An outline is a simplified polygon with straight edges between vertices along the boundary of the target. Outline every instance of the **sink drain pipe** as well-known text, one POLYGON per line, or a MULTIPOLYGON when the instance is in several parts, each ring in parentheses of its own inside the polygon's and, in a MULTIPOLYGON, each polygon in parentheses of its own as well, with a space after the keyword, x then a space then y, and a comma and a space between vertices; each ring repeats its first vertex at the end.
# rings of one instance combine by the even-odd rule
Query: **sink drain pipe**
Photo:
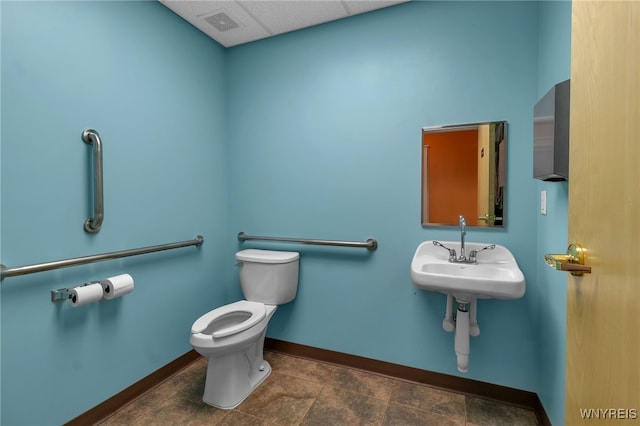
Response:
POLYGON ((464 373, 468 372, 470 347, 469 318, 468 303, 459 303, 456 318, 455 341, 454 347, 457 358, 457 363, 458 371, 464 373))

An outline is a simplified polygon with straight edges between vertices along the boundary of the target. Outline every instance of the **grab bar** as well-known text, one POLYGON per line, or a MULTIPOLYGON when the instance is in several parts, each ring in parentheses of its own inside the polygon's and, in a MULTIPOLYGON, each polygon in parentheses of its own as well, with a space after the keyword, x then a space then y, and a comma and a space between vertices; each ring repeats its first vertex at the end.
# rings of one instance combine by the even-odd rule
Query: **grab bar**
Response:
POLYGON ((98 132, 92 129, 85 129, 82 133, 82 140, 88 144, 93 144, 94 148, 94 217, 86 220, 84 224, 84 230, 89 233, 97 233, 101 228, 104 217, 103 190, 103 174, 102 151, 102 143, 100 138, 98 132))
POLYGON ((141 248, 125 250, 107 253, 67 259, 37 264, 10 268, 6 268, 4 265, 0 265, 0 279, 57 269, 108 260, 119 258, 132 256, 160 251, 180 248, 193 245, 198 246, 202 245, 204 241, 203 236, 198 235, 192 240, 158 245, 141 248))
POLYGON ((302 239, 283 237, 252 236, 243 232, 238 233, 238 239, 243 242, 249 240, 256 240, 271 241, 286 242, 316 245, 325 245, 332 246, 353 247, 366 248, 369 250, 376 250, 378 246, 377 240, 370 238, 363 242, 342 241, 330 240, 306 239, 302 239))

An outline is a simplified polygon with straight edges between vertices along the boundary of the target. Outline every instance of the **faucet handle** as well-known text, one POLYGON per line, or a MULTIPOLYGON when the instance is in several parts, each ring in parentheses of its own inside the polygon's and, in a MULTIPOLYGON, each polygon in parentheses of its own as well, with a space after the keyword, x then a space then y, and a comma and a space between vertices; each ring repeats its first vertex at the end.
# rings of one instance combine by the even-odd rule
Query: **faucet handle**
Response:
POLYGON ((441 243, 437 241, 434 240, 433 243, 436 246, 440 247, 449 251, 449 259, 450 261, 454 261, 456 258, 456 253, 455 249, 451 249, 445 246, 441 243))
POLYGON ((488 245, 478 250, 472 250, 470 251, 469 260, 475 263, 478 253, 485 250, 491 250, 495 249, 496 245, 494 244, 490 244, 492 245, 488 245))

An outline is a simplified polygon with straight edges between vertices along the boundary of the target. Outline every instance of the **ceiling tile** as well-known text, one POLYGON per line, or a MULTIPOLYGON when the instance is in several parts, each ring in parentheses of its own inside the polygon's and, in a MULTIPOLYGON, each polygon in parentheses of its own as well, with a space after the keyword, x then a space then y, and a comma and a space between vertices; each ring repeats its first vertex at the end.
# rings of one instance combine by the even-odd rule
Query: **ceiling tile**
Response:
POLYGON ((384 0, 353 0, 349 1, 331 0, 239 0, 235 1, 225 0, 158 0, 164 5, 225 47, 230 47, 268 37, 374 10, 402 3, 409 0, 388 1, 384 0))
POLYGON ((346 10, 340 1, 239 1, 240 5, 251 15, 268 29, 272 34, 279 34, 322 23, 342 18, 347 16, 346 10))

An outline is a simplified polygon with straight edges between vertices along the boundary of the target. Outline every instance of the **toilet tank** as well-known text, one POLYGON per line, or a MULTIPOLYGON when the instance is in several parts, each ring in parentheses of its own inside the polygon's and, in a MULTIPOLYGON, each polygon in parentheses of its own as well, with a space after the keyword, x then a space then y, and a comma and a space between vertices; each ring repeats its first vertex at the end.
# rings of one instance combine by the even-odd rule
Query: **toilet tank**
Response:
POLYGON ((246 300, 272 305, 288 303, 296 297, 298 283, 299 261, 299 252, 289 252, 254 249, 246 249, 236 253, 236 259, 240 262, 238 263, 241 287, 246 300))

